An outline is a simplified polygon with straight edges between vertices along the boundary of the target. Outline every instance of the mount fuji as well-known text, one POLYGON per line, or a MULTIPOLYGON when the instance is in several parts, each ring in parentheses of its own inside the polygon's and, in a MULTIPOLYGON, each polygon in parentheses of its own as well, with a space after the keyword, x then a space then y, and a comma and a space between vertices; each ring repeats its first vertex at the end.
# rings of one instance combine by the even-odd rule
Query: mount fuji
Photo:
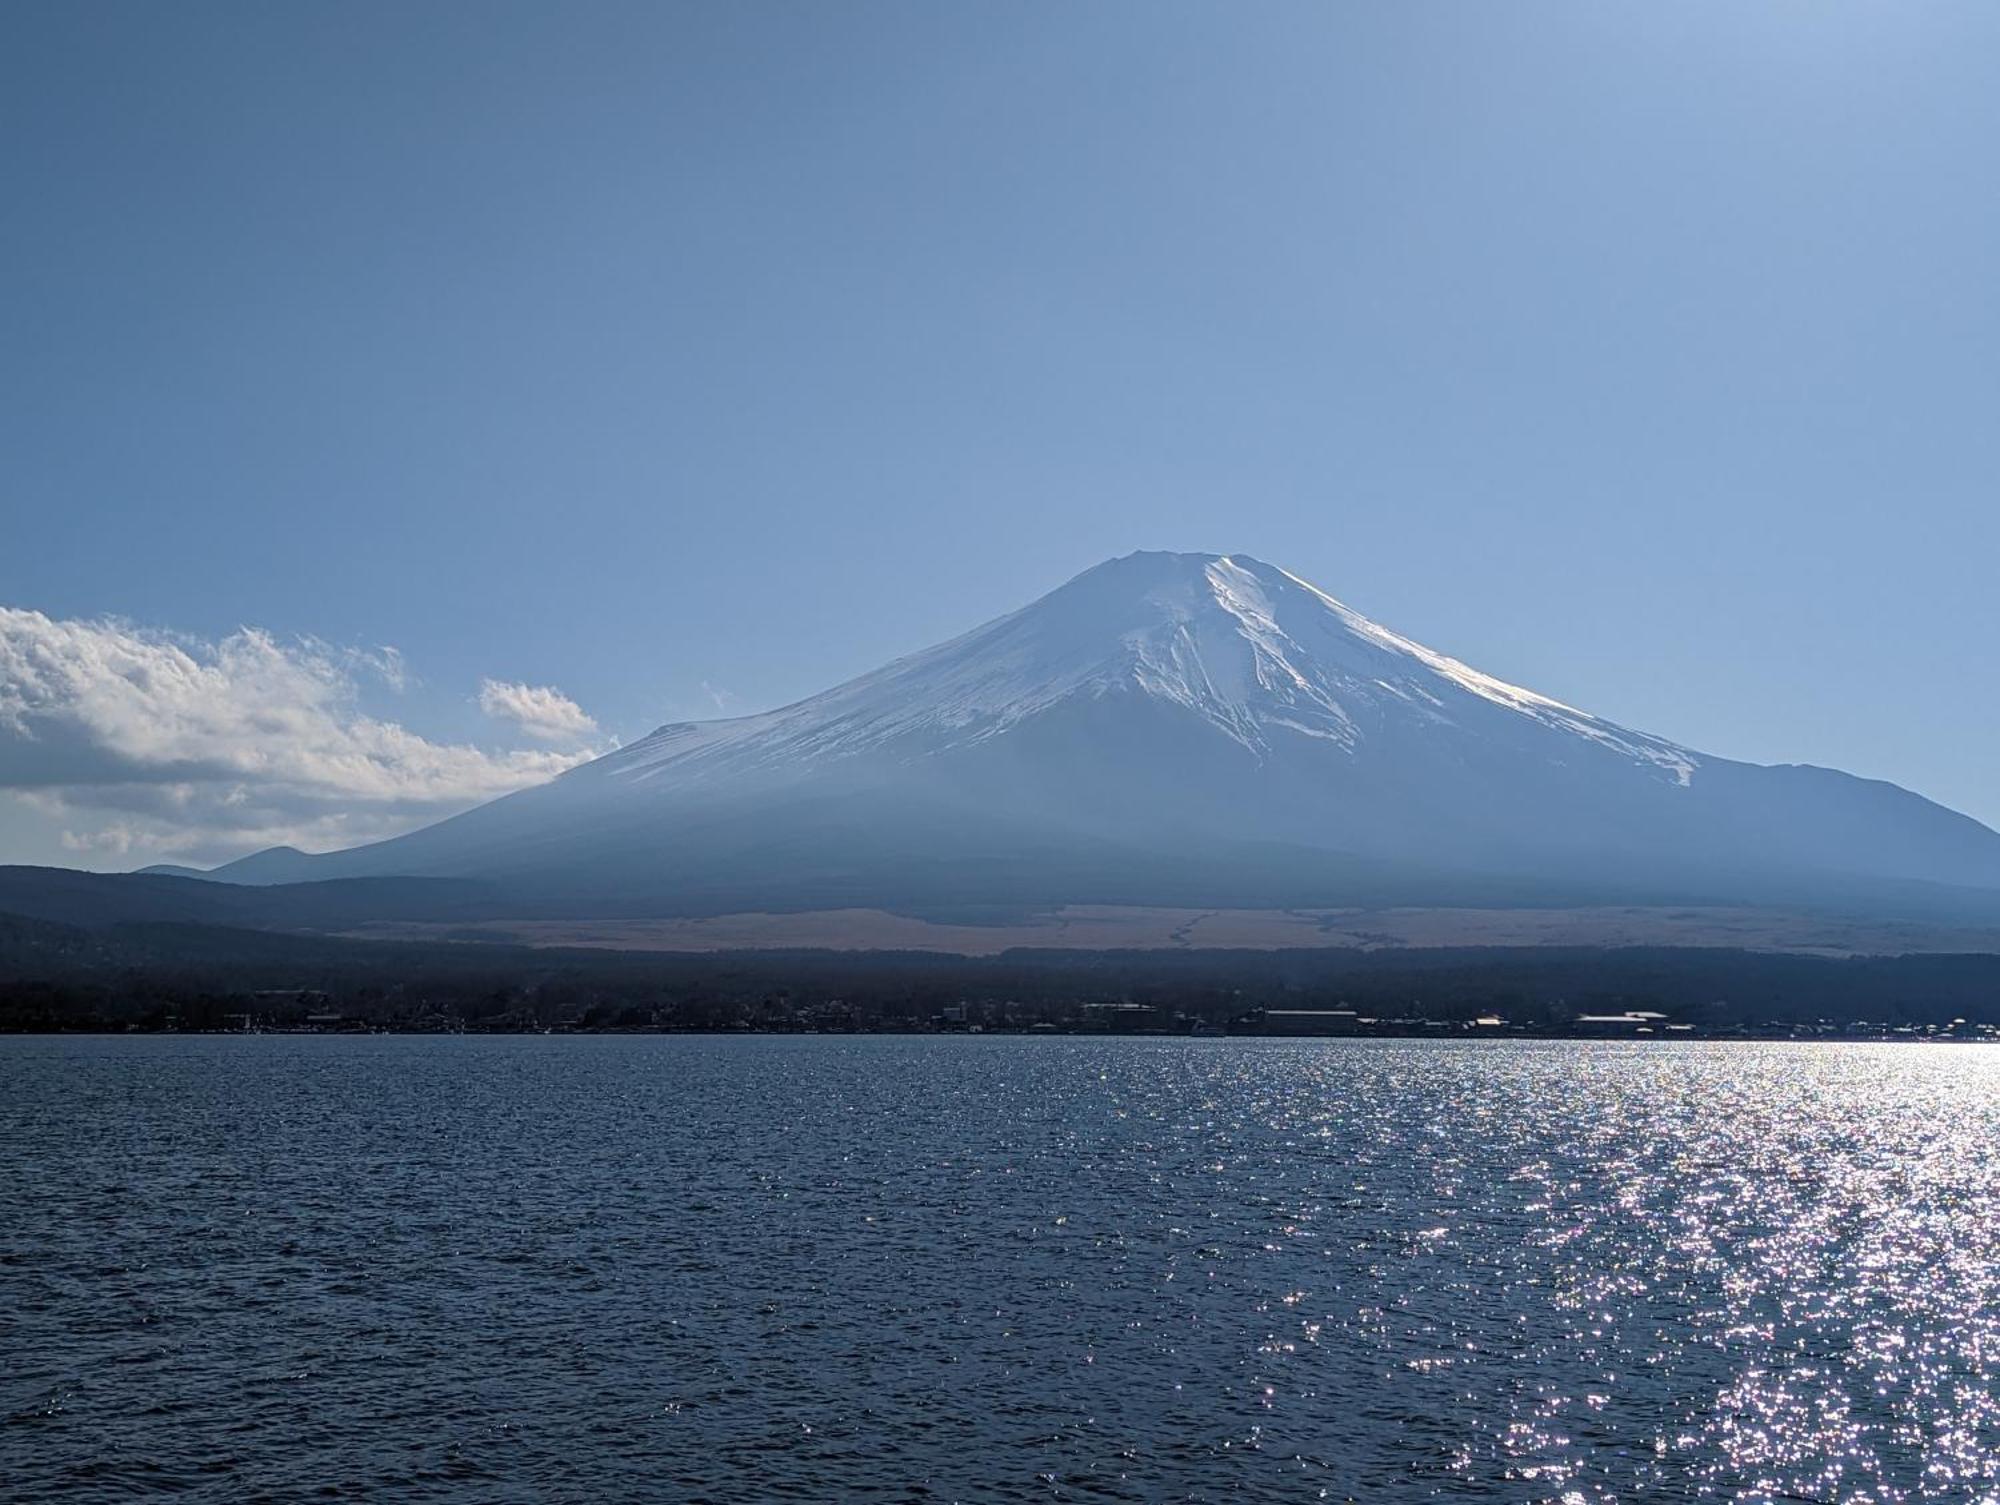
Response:
POLYGON ((1018 611, 806 700, 758 715, 670 725, 555 780, 394 840, 320 856, 274 849, 212 873, 237 884, 403 876, 482 880, 518 915, 627 916, 878 907, 912 912, 1110 904, 1277 907, 1319 904, 1696 903, 1961 904, 2000 913, 2000 833, 1895 786, 1813 766, 1758 766, 1711 756, 1501 681, 1374 623, 1292 574, 1242 554, 1137 553, 1103 563, 1018 611))

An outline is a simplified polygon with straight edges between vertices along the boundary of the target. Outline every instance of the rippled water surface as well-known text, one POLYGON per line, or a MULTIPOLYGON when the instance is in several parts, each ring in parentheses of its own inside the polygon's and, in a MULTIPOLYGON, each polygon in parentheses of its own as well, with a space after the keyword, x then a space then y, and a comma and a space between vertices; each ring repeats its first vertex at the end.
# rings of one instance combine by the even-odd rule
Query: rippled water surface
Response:
POLYGON ((2000 1053, 1977 1048, 1000 1039, 158 1037, 0 1040, 0 1495, 19 1500, 118 1500, 169 1489, 195 1499, 549 1500, 1996 1500, 2000 1487, 2000 1053))

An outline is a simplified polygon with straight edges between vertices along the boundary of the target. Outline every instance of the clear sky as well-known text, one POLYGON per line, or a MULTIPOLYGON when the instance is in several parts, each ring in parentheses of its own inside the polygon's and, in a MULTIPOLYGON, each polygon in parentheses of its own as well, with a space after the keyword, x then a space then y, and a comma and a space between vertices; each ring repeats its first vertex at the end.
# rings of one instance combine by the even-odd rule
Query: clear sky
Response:
POLYGON ((1828 764, 1891 779, 2000 824, 2000 7, 1983 4, 500 4, 13 4, 0 17, 0 607, 0 858, 114 866, 376 835, 515 784, 661 721, 776 705, 1012 608, 1101 558, 1141 547, 1246 551, 1291 569, 1401 632, 1590 710, 1725 756, 1828 764))

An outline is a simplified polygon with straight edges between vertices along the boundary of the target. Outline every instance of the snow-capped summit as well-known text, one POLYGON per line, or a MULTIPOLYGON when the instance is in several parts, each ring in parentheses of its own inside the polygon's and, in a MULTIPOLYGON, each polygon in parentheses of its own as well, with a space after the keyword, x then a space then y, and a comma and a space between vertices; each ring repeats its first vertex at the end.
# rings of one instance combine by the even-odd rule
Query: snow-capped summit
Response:
POLYGON ((1372 728, 1403 720, 1445 728, 1498 707, 1544 729, 1593 741, 1686 783, 1696 755, 1498 680, 1379 626, 1296 576, 1246 555, 1139 552, 1103 563, 1020 611, 785 709, 731 720, 668 726, 605 760, 605 771, 636 780, 685 776, 750 760, 762 766, 850 756, 898 745, 909 755, 931 754, 997 737, 1069 699, 1142 695, 1182 708, 1261 760, 1277 739, 1303 735, 1353 752, 1372 728))
POLYGON ((1712 757, 1511 685, 1378 625, 1293 574, 1243 554, 1134 553, 1099 565, 1020 610, 790 706, 746 717, 669 725, 560 779, 391 842, 257 870, 257 881, 397 873, 490 878, 546 908, 648 910, 1168 901, 1220 905, 1368 902, 1450 893, 1787 897, 1885 880, 2000 888, 2000 834, 1897 788, 1811 767, 1765 768, 1712 757))

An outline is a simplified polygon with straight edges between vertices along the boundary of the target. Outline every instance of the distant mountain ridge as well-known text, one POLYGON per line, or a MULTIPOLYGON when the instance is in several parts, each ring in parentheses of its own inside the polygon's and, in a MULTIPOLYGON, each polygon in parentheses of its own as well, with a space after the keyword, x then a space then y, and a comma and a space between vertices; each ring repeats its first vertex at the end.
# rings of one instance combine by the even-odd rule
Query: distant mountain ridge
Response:
POLYGON ((175 864, 159 864, 138 870, 145 875, 184 877, 241 884, 283 883, 301 880, 291 875, 305 870, 313 864, 313 855, 287 845, 265 849, 212 870, 201 870, 175 864))
POLYGON ((1882 884, 1907 898, 1932 886, 2000 895, 2000 833, 1892 785, 1808 766, 1763 767, 1714 757, 1506 683, 1374 623, 1294 575, 1245 555, 1138 553, 1099 565, 1023 609, 796 704, 758 715, 671 725, 556 780, 391 841, 315 857, 278 848, 220 868, 210 877, 257 883, 386 876, 479 879, 549 913, 680 913, 741 909, 1157 903, 1250 907, 1321 903, 1679 901, 1867 903, 1882 884))

